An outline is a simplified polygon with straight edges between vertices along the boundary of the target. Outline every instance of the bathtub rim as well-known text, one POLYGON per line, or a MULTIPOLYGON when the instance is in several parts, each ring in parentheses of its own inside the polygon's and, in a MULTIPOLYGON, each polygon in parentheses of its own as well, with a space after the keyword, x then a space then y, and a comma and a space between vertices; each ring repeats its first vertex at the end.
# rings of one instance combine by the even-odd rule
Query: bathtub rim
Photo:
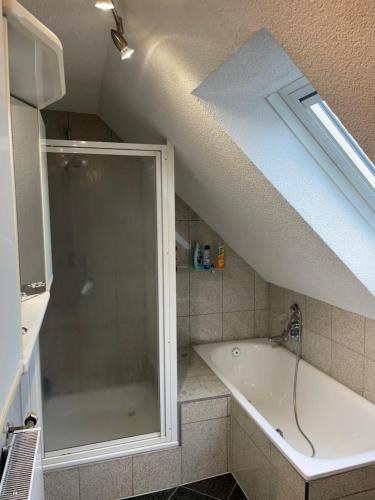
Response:
MULTIPOLYGON (((228 388, 232 396, 247 414, 252 418, 255 423, 266 435, 271 442, 282 454, 303 478, 308 482, 321 478, 359 469, 365 467, 369 467, 375 464, 375 449, 370 451, 334 459, 328 459, 314 458, 304 455, 296 450, 283 439, 266 419, 228 379, 221 373, 219 368, 214 364, 210 358, 210 352, 216 347, 226 345, 234 347, 245 344, 257 344, 266 345, 271 349, 273 348, 269 343, 269 339, 265 338, 248 339, 234 340, 203 344, 194 345, 192 346, 195 351, 209 367, 228 388)), ((310 369, 317 372, 336 384, 342 386, 356 398, 370 402, 350 389, 304 360, 302 358, 300 363, 308 365, 310 369)), ((294 358, 294 354, 281 345, 274 348, 283 349, 288 355, 294 358)))

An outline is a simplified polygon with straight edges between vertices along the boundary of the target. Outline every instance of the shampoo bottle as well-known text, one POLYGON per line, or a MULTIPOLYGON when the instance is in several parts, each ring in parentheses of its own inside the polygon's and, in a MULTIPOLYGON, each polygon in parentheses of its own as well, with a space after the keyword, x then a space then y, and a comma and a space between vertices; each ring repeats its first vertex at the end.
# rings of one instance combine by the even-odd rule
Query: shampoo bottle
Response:
POLYGON ((193 262, 194 268, 196 270, 202 270, 203 268, 202 248, 199 242, 197 242, 195 246, 193 262))
POLYGON ((218 246, 217 249, 217 268, 219 269, 223 269, 225 266, 225 254, 224 247, 222 246, 218 246))
POLYGON ((211 268, 211 264, 210 259, 211 261, 210 251, 210 247, 209 245, 205 245, 204 247, 203 254, 203 267, 205 270, 209 270, 211 268))

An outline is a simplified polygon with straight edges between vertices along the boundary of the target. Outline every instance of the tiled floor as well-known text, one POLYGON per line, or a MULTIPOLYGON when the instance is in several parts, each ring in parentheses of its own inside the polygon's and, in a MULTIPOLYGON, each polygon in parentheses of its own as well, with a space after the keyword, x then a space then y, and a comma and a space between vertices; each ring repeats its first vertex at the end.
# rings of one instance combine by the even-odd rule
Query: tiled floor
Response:
POLYGON ((192 483, 179 487, 161 491, 145 495, 134 497, 138 500, 207 500, 211 499, 220 500, 246 500, 245 496, 232 474, 223 474, 225 475, 218 476, 197 482, 192 483))

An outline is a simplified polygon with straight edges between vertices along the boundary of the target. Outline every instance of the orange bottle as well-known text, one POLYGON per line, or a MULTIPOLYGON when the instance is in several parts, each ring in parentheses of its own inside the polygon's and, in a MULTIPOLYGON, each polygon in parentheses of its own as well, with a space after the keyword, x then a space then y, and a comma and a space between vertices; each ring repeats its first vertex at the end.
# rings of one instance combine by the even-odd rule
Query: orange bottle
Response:
POLYGON ((223 246, 218 246, 217 249, 217 269, 223 269, 225 266, 225 251, 223 246))

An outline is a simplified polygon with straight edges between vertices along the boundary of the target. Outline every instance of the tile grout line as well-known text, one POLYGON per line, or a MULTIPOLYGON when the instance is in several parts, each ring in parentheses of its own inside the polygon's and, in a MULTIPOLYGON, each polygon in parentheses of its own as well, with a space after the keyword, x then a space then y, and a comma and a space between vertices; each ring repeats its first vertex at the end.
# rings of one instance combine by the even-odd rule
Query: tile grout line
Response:
POLYGON ((175 487, 170 495, 167 499, 167 500, 171 500, 173 496, 176 492, 178 489, 178 487, 175 487))
POLYGON ((221 274, 221 339, 223 342, 224 338, 224 283, 223 274, 221 274))
POLYGON ((131 469, 132 485, 132 495, 134 496, 135 492, 134 494, 134 456, 131 456, 131 469))
POLYGON ((234 478, 235 479, 235 483, 228 496, 227 497, 228 500, 232 494, 237 486, 238 484, 236 479, 234 478))
MULTIPOLYGON (((188 337, 189 345, 191 345, 191 332, 190 327, 191 329, 190 322, 190 292, 191 288, 190 277, 190 266, 192 262, 193 258, 193 254, 194 250, 192 249, 191 232, 191 224, 189 218, 189 213, 188 215, 188 223, 187 221, 188 227, 188 234, 189 254, 189 281, 188 302, 189 319, 188 332, 188 337)), ((182 476, 182 470, 181 472, 181 478, 182 476)))
POLYGON ((221 500, 220 498, 209 495, 198 490, 195 490, 185 485, 186 486, 180 486, 179 488, 185 489, 192 492, 197 493, 206 497, 209 498, 216 500, 221 500))

